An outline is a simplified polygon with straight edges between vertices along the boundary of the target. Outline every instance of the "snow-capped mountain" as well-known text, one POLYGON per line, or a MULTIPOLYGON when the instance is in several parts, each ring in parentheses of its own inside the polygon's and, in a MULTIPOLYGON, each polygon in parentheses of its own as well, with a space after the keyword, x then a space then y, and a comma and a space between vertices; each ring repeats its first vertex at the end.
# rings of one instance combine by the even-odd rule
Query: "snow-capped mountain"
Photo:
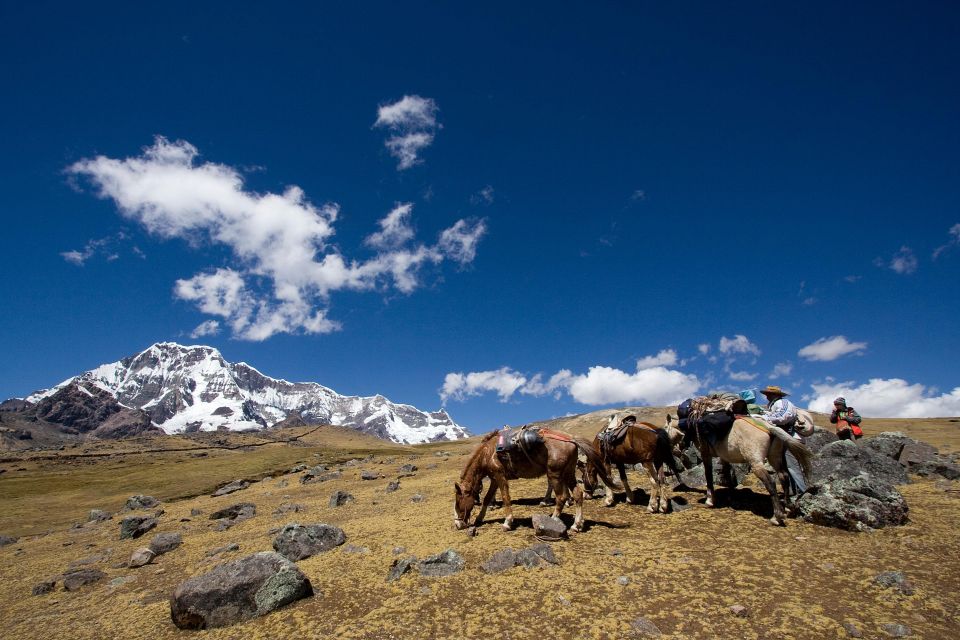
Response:
POLYGON ((231 364, 214 348, 207 346, 187 346, 165 342, 156 344, 138 354, 110 364, 106 364, 67 380, 51 389, 37 392, 25 399, 34 404, 72 383, 95 386, 112 394, 121 405, 144 410, 156 424, 167 433, 225 428, 233 430, 270 428, 293 414, 312 424, 331 424, 349 427, 396 442, 410 444, 441 440, 453 440, 468 437, 466 430, 454 422, 444 410, 425 412, 410 405, 396 404, 379 395, 368 397, 345 396, 314 382, 293 383, 268 377, 246 363, 231 364))

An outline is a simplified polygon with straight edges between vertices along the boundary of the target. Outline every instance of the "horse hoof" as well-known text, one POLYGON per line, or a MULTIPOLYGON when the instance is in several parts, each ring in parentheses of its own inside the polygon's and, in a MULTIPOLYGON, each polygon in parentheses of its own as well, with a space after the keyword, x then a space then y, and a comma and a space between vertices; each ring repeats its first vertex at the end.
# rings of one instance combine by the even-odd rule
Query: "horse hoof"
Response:
POLYGON ((705 503, 708 508, 712 508, 715 506, 713 500, 711 499, 707 499, 706 503, 705 503))
POLYGON ((652 513, 656 513, 657 510, 654 505, 650 504, 652 505, 648 506, 647 511, 652 514, 652 513))
POLYGON ((546 501, 540 501, 539 504, 539 506, 543 507, 552 506, 546 501))
POLYGON ((604 506, 609 508, 614 506, 614 501, 612 500, 606 500, 608 501, 604 501, 604 506))
POLYGON ((770 519, 769 521, 772 525, 777 526, 785 526, 785 524, 783 520, 775 516, 771 518, 770 519))
POLYGON ((567 532, 574 533, 581 533, 582 531, 582 525, 579 525, 575 524, 569 528, 567 532))

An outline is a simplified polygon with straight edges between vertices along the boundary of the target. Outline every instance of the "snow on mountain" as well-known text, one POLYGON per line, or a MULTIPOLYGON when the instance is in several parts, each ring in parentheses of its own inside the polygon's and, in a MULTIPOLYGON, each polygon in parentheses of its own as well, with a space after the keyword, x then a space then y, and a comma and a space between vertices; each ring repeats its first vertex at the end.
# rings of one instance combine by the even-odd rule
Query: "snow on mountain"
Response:
POLYGON ((313 382, 290 382, 269 377, 244 362, 233 364, 226 361, 216 349, 206 346, 187 346, 166 342, 153 345, 142 352, 114 363, 105 364, 63 382, 51 389, 36 392, 25 399, 34 404, 75 381, 93 385, 110 393, 123 405, 144 410, 166 433, 226 428, 235 430, 267 428, 298 412, 307 423, 346 426, 396 442, 409 444, 469 437, 466 430, 454 422, 444 410, 428 413, 409 405, 393 403, 381 395, 369 397, 343 396, 328 388, 313 382))

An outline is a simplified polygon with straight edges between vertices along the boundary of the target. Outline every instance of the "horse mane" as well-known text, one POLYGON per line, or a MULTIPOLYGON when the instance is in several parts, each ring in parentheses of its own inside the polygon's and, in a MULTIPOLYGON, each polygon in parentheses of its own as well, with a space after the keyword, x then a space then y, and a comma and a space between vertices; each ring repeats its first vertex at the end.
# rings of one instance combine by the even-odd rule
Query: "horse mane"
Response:
POLYGON ((477 465, 480 456, 488 443, 499 435, 499 430, 494 430, 484 436, 469 458, 460 476, 460 480, 463 481, 467 475, 468 471, 474 470, 477 465))

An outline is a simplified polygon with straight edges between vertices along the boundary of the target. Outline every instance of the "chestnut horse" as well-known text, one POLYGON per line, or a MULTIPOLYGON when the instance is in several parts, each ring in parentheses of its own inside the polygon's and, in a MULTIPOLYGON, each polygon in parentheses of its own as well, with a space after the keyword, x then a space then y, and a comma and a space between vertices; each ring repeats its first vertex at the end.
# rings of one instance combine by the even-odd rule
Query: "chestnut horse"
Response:
MULTIPOLYGON (((669 508, 668 484, 665 480, 663 466, 667 464, 680 483, 680 471, 673 457, 671 440, 666 430, 647 423, 638 423, 635 415, 625 412, 611 414, 607 427, 594 438, 593 445, 602 462, 604 472, 609 475, 610 464, 616 465, 626 494, 626 503, 633 504, 633 492, 628 483, 625 465, 641 463, 649 475, 652 485, 648 509, 650 513, 667 512, 669 508), (602 441, 604 431, 618 429, 625 426, 626 432, 622 440, 611 446, 602 441)), ((599 468, 588 460, 583 478, 585 487, 590 492, 595 485, 599 468)), ((614 491, 608 484, 605 503, 608 507, 614 505, 614 491)))
MULTIPOLYGON (((508 480, 522 478, 535 478, 546 475, 555 495, 553 518, 559 519, 568 495, 572 494, 576 509, 575 521, 569 531, 580 532, 583 526, 583 490, 577 485, 575 476, 579 451, 589 460, 600 467, 602 461, 587 440, 547 429, 538 429, 544 442, 525 453, 512 455, 507 465, 496 450, 498 430, 486 435, 471 456, 455 486, 454 523, 457 529, 467 529, 472 509, 480 502, 480 509, 473 525, 474 529, 482 523, 487 509, 499 487, 505 511, 504 530, 512 530, 513 518, 508 480), (484 478, 491 478, 490 485, 481 503, 479 498, 484 478)), ((606 484, 610 484, 609 476, 604 473, 602 479, 606 484)))

